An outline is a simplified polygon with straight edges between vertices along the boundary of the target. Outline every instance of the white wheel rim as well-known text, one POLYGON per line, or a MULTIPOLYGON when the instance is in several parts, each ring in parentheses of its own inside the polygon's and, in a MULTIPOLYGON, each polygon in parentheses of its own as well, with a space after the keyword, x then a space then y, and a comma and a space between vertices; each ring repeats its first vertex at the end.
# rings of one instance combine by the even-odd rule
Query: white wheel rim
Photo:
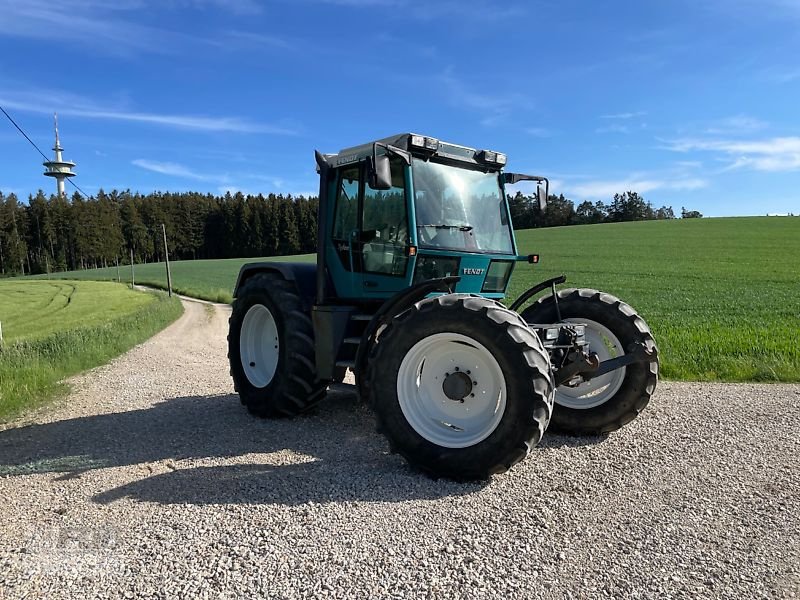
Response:
POLYGON ((441 447, 462 448, 475 445, 487 438, 497 427, 505 412, 507 395, 505 379, 497 360, 484 346, 467 336, 455 333, 438 333, 420 340, 407 352, 399 367, 396 386, 400 408, 410 426, 423 438, 441 447), (459 371, 470 376, 474 384, 463 402, 449 398, 442 389, 446 374, 459 371))
MULTIPOLYGON (((619 390, 625 377, 627 367, 623 367, 587 381, 575 386, 562 385, 557 388, 555 396, 555 403, 562 406, 575 409, 589 409, 602 405, 614 396, 619 390)), ((588 343, 588 351, 596 353, 601 362, 613 358, 624 355, 624 350, 620 341, 608 328, 601 324, 591 320, 582 318, 569 318, 564 321, 585 325, 585 339, 588 343)))
POLYGON ((275 374, 279 359, 279 336, 276 321, 268 308, 261 304, 254 304, 246 313, 242 324, 240 336, 240 355, 242 367, 247 378, 254 387, 261 388, 266 387, 272 380, 275 374))

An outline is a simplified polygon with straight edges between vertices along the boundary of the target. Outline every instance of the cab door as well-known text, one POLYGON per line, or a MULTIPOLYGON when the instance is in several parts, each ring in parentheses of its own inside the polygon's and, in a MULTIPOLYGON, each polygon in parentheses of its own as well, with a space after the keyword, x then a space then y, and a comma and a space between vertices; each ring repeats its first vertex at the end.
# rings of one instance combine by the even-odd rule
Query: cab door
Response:
POLYGON ((388 190, 375 190, 366 183, 366 170, 363 163, 339 168, 336 179, 336 196, 331 234, 332 253, 329 253, 329 267, 339 298, 386 298, 407 287, 410 283, 409 247, 410 247, 407 188, 410 175, 408 168, 400 159, 390 161, 393 186, 388 190))
POLYGON ((409 269, 411 268, 409 254, 410 241, 408 198, 409 167, 399 158, 392 158, 390 162, 392 179, 392 187, 388 190, 375 190, 366 183, 363 187, 357 244, 352 245, 354 252, 358 253, 361 268, 360 275, 364 296, 387 297, 407 287, 410 282, 409 269))
POLYGON ((333 212, 333 225, 331 231, 331 244, 328 251, 328 267, 338 296, 342 298, 356 298, 361 296, 361 284, 355 275, 360 271, 359 256, 354 251, 354 241, 358 238, 360 211, 360 199, 362 192, 362 169, 359 163, 338 169, 335 181, 336 188, 333 212))

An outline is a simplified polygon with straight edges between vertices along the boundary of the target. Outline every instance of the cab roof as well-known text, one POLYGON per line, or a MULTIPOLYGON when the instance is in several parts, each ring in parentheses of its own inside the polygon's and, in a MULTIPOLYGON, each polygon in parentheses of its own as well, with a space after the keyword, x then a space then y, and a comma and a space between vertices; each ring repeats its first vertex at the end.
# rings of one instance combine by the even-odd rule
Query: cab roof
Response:
POLYGON ((342 149, 336 154, 325 154, 331 165, 338 166, 360 161, 372 155, 374 143, 393 146, 409 152, 413 155, 427 158, 438 157, 448 161, 454 161, 479 166, 491 170, 499 170, 503 165, 488 165, 478 157, 485 151, 439 140, 430 136, 412 133, 400 133, 366 143, 342 149), (437 150, 433 152, 412 145, 411 140, 412 136, 438 140, 437 150))

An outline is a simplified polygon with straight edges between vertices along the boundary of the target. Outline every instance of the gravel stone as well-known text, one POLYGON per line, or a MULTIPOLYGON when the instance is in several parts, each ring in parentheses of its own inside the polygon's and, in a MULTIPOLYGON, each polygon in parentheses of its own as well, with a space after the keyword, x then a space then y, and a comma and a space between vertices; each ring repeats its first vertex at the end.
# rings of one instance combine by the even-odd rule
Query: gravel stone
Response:
POLYGON ((506 474, 481 485, 434 481, 412 471, 374 430, 373 416, 348 392, 335 387, 315 413, 292 420, 262 421, 248 415, 233 392, 226 359, 227 306, 185 302, 186 313, 167 329, 109 364, 73 379, 73 393, 63 401, 0 428, 0 598, 576 598, 614 597, 647 598, 796 597, 800 592, 800 468, 800 385, 663 383, 640 418, 608 437, 576 438, 548 434, 531 456, 506 474))

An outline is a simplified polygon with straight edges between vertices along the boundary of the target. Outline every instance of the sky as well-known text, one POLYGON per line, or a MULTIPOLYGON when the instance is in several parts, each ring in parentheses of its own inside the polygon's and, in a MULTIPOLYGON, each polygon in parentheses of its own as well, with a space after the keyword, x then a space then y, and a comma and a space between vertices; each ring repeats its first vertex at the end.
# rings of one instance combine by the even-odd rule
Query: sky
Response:
MULTIPOLYGON (((131 0, 0 0, 0 103, 49 156, 53 142, 52 112, 58 112, 64 158, 77 162, 75 183, 89 194, 112 189, 179 191, 317 194, 313 149, 330 152, 408 130, 469 146, 506 152, 510 171, 549 176, 552 190, 575 201, 610 201, 616 192, 637 191, 655 206, 686 207, 712 216, 800 212, 800 0, 529 1, 421 0, 131 0)), ((52 194, 56 182, 42 176, 41 158, 0 114, 0 190, 26 197, 40 188, 52 194)))

